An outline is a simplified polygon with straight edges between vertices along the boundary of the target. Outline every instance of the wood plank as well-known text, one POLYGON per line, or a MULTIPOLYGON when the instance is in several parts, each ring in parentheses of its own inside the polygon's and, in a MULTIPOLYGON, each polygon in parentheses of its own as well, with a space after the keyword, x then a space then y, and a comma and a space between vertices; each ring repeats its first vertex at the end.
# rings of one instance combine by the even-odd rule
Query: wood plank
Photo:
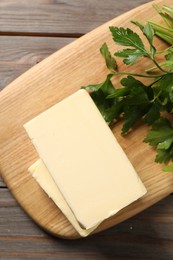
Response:
POLYGON ((77 1, 69 0, 59 0, 55 1, 47 0, 22 1, 0 0, 0 34, 9 33, 17 33, 21 32, 26 33, 26 32, 38 34, 56 34, 54 35, 62 34, 66 34, 70 35, 75 34, 83 34, 88 32, 102 24, 119 15, 139 5, 149 2, 151 0, 144 0, 132 1, 127 0, 119 1, 117 6, 117 1, 113 0, 105 0, 107 1, 99 0, 75 0, 77 1))
POLYGON ((36 64, 43 60, 51 54, 60 49, 74 40, 76 38, 70 38, 34 37, 17 37, 1 36, 0 39, 0 91, 2 89, 16 78, 36 64))
MULTIPOLYGON (((12 237, 17 236, 17 237, 26 236, 33 236, 31 237, 39 236, 41 237, 44 232, 35 225, 19 206, 18 204, 8 189, 4 189, 0 188, 0 241, 3 240, 2 237, 6 238, 4 237, 11 235, 12 237)), ((5 238, 4 241, 6 240, 5 238)))
POLYGON ((46 259, 50 257, 50 259, 96 259, 100 260, 111 259, 133 259, 158 260, 173 259, 173 237, 172 233, 173 227, 173 209, 172 205, 173 201, 173 195, 169 196, 163 200, 141 213, 106 231, 89 237, 84 240, 70 241, 66 241, 54 238, 45 233, 35 225, 17 204, 11 194, 6 190, 0 190, 0 259, 29 259, 26 257, 31 257, 34 259, 46 259))
MULTIPOLYGON (((129 23, 130 17, 134 16, 137 20, 142 17, 153 18, 157 20, 158 16, 154 17, 153 10, 150 5, 145 5, 114 20, 104 25, 67 46, 40 63, 16 80, 1 92, 0 113, 0 120, 2 124, 0 135, 2 139, 0 153, 2 174, 8 186, 21 205, 36 222, 50 232, 55 235, 66 238, 78 238, 79 236, 61 212, 42 190, 27 171, 28 168, 38 157, 23 127, 24 123, 64 98, 77 90, 82 86, 91 83, 102 81, 107 73, 104 62, 99 52, 99 48, 103 42, 107 41, 110 49, 115 51, 115 47, 108 29, 109 25, 126 26, 131 26, 131 28, 137 30, 136 26, 129 23), (91 58, 87 57, 89 52, 91 58)), ((145 185, 148 191, 147 195, 132 204, 111 218, 103 222, 95 232, 98 232, 116 224, 136 214, 171 193, 173 188, 173 175, 163 173, 161 165, 154 163, 155 152, 147 145, 142 142, 146 132, 146 127, 137 127, 138 138, 136 138, 135 131, 126 138, 123 138, 120 134, 121 125, 117 124, 113 130, 116 134, 119 142, 134 166, 145 185), (147 161, 140 159, 145 157, 147 161)), ((133 68, 134 73, 137 68, 142 70, 142 64, 136 64, 133 68)), ((164 48, 163 42, 157 40, 158 47, 164 48)), ((166 0, 163 2, 171 6, 172 0, 166 0)), ((147 60, 144 66, 152 66, 147 60)), ((163 3, 162 0, 157 2, 163 3)), ((139 34, 142 31, 138 30, 139 34)))

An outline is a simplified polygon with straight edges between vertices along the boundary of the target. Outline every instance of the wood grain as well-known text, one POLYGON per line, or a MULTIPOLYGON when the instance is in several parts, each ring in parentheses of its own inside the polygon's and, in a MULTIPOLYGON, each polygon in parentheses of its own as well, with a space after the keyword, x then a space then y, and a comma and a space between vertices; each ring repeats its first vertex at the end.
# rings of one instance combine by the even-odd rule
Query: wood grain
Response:
POLYGON ((173 242, 172 238, 173 222, 173 209, 172 205, 173 201, 173 196, 170 196, 148 209, 132 218, 108 230, 82 240, 66 241, 59 239, 55 239, 44 232, 36 226, 17 204, 11 195, 5 190, 0 190, 0 259, 4 260, 9 259, 17 260, 24 259, 38 259, 42 260, 53 259, 75 259, 80 260, 93 259, 97 260, 114 259, 126 259, 165 260, 171 260, 173 253, 173 242), (11 216, 13 216, 13 221, 11 221, 11 216))
POLYGON ((30 68, 44 59, 56 51, 60 49, 74 40, 76 38, 65 38, 57 37, 59 38, 51 37, 32 37, 28 36, 24 37, 20 36, 0 36, 0 90, 1 90, 15 79, 30 68))
MULTIPOLYGON (((146 5, 115 19, 76 41, 48 58, 23 75, 1 92, 0 117, 2 124, 0 131, 1 135, 1 172, 8 186, 21 205, 38 224, 53 234, 69 238, 77 238, 78 236, 74 230, 60 212, 39 187, 27 172, 27 168, 36 160, 37 156, 22 127, 24 123, 60 100, 79 89, 80 86, 100 81, 104 78, 107 72, 105 68, 104 63, 99 54, 99 47, 106 40, 113 51, 115 47, 112 43, 111 37, 108 31, 108 26, 113 24, 135 28, 129 21, 132 17, 138 19, 142 17, 146 18, 146 12, 148 18, 155 18, 150 6, 146 5), (88 47, 89 46, 91 59, 88 55, 88 47)), ((114 217, 104 222, 97 231, 105 229, 137 213, 143 209, 169 194, 172 190, 173 178, 171 174, 165 175, 162 171, 160 165, 153 164, 154 156, 154 152, 146 145, 141 142, 145 133, 146 129, 141 126, 138 130, 138 140, 135 135, 135 132, 129 136, 126 140, 119 136, 118 138, 120 142, 148 189, 148 195, 143 199, 135 203, 114 217), (133 148, 138 146, 138 150, 133 148), (146 159, 141 161, 141 157, 146 159)), ((118 134, 120 130, 120 125, 114 128, 118 134)), ((168 0, 163 2, 170 5, 172 1, 168 0)), ((157 43, 159 47, 163 47, 159 40, 157 43)))
MULTIPOLYGON (((22 1, 0 0, 0 34, 26 34, 26 33, 38 35, 46 35, 53 34, 57 36, 61 34, 66 35, 73 35, 71 34, 80 35, 86 33, 122 13, 135 7, 136 7, 135 1, 119 1, 118 5, 116 0, 109 0, 105 1, 101 0, 67 0, 38 0, 32 1, 26 0, 22 1)), ((138 0, 138 5, 149 2, 149 0, 138 0)))

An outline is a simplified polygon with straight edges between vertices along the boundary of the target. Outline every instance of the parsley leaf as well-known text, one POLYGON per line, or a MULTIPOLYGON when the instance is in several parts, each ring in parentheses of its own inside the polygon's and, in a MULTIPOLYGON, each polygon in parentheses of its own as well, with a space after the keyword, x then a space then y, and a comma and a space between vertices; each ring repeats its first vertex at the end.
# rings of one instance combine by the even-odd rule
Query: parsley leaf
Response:
POLYGON ((165 68, 169 69, 169 71, 172 71, 173 69, 173 52, 169 52, 169 53, 165 55, 166 62, 165 63, 164 62, 162 66, 165 68))
POLYGON ((143 83, 131 76, 127 76, 129 77, 121 79, 121 84, 123 85, 126 90, 128 90, 126 96, 123 97, 123 102, 122 100, 123 106, 123 118, 125 122, 124 123, 122 129, 122 134, 124 134, 128 132, 145 114, 148 110, 150 106, 150 102, 147 93, 147 88, 143 83))
POLYGON ((100 51, 105 60, 107 68, 111 71, 114 72, 117 70, 117 65, 116 60, 112 56, 110 52, 106 43, 104 43, 100 49, 100 51))
POLYGON ((112 124, 113 123, 115 118, 119 116, 121 108, 120 107, 119 100, 115 98, 116 99, 108 99, 107 97, 112 94, 115 93, 115 89, 111 81, 111 79, 113 75, 111 74, 109 74, 104 82, 94 85, 90 85, 83 87, 85 90, 92 91, 91 96, 96 105, 101 113, 103 117, 108 124, 112 124))
POLYGON ((172 73, 168 73, 163 76, 162 77, 158 82, 156 87, 154 88, 158 89, 159 93, 158 97, 159 101, 162 105, 165 110, 170 113, 172 113, 173 103, 173 75, 172 73))
POLYGON ((115 42, 116 43, 120 45, 125 46, 133 47, 133 49, 126 49, 115 52, 114 56, 122 57, 126 58, 122 61, 126 64, 130 64, 134 63, 137 59, 143 56, 148 56, 148 53, 144 46, 143 42, 142 41, 138 34, 137 34, 130 29, 128 27, 127 29, 120 27, 121 28, 115 27, 110 27, 110 31, 112 32, 113 39, 115 42))
POLYGON ((148 143, 152 146, 156 146, 161 143, 165 141, 167 139, 171 139, 169 138, 173 137, 173 129, 168 119, 164 118, 161 118, 154 123, 153 122, 152 128, 148 133, 148 134, 144 141, 148 143))
POLYGON ((163 163, 163 162, 166 163, 173 159, 173 128, 171 124, 168 119, 164 118, 160 118, 154 123, 153 124, 151 130, 150 129, 145 139, 144 138, 144 142, 148 143, 152 146, 156 148, 157 152, 157 154, 155 160, 156 162, 163 163))
POLYGON ((144 122, 148 124, 148 125, 152 125, 157 119, 159 119, 160 116, 161 106, 158 102, 159 101, 154 101, 156 102, 153 102, 149 109, 144 118, 144 122))
POLYGON ((144 53, 148 53, 147 52, 141 39, 138 34, 132 31, 131 29, 127 28, 128 29, 121 27, 110 27, 110 31, 112 32, 113 39, 115 42, 116 43, 123 46, 130 46, 136 48, 134 49, 138 49, 144 53))
POLYGON ((110 98, 115 98, 113 97, 119 98, 119 101, 121 105, 121 112, 124 120, 124 124, 122 128, 122 134, 124 134, 128 132, 138 121, 144 117, 144 122, 148 124, 151 124, 160 117, 160 110, 161 106, 160 105, 157 101, 153 101, 154 92, 153 91, 150 87, 146 86, 140 81, 131 76, 126 77, 128 78, 124 78, 120 81, 123 87, 115 90, 112 94, 107 97, 110 98))
POLYGON ((153 59, 156 52, 156 49, 153 45, 153 39, 155 32, 154 34, 154 29, 152 27, 148 22, 144 27, 143 30, 143 32, 147 39, 150 45, 151 58, 152 57, 153 59))
POLYGON ((115 53, 114 55, 118 57, 121 57, 126 58, 122 61, 127 65, 132 64, 139 58, 143 56, 144 56, 144 55, 143 51, 141 51, 137 49, 123 49, 125 50, 120 50, 116 52, 115 53))

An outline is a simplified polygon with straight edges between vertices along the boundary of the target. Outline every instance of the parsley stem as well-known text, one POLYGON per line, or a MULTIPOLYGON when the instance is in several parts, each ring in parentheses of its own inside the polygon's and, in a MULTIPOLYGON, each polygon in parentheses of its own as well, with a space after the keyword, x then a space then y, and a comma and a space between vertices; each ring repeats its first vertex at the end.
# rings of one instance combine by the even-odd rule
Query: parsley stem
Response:
MULTIPOLYGON (((150 68, 145 70, 145 72, 149 73, 150 72, 158 68, 157 66, 154 66, 150 68)), ((164 66, 165 62, 164 62, 160 64, 160 66, 164 66)))
POLYGON ((172 38, 173 36, 173 31, 171 32, 169 32, 165 30, 161 29, 154 25, 152 25, 155 31, 155 33, 159 33, 163 35, 164 36, 166 36, 172 38))
POLYGON ((160 78, 157 79, 148 85, 148 87, 152 87, 154 85, 163 78, 161 77, 163 76, 165 75, 163 75, 161 76, 160 77, 160 78))
POLYGON ((155 3, 152 5, 154 8, 163 19, 170 28, 171 26, 169 19, 164 15, 166 14, 162 12, 162 10, 163 9, 165 8, 163 6, 162 9, 157 6, 155 3))
POLYGON ((132 21, 131 19, 131 22, 138 26, 141 30, 143 33, 144 24, 143 24, 138 21, 133 19, 132 21))
POLYGON ((164 8, 162 9, 168 12, 172 15, 173 15, 173 8, 172 8, 168 6, 165 5, 161 8, 164 8))
POLYGON ((168 31, 173 32, 173 29, 169 27, 162 25, 150 20, 148 20, 148 24, 149 23, 152 25, 154 25, 160 28, 164 29, 168 31))
POLYGON ((157 50, 156 54, 169 53, 170 50, 171 52, 172 48, 173 47, 168 47, 168 48, 161 50, 157 50))
POLYGON ((171 45, 173 45, 173 38, 172 40, 173 37, 168 36, 163 34, 164 33, 155 32, 155 34, 166 42, 171 45))
POLYGON ((153 62, 159 70, 165 73, 168 73, 168 71, 163 69, 157 62, 155 59, 150 56, 150 58, 151 58, 153 62))
POLYGON ((165 74, 153 75, 139 74, 135 73, 121 72, 116 72, 115 76, 116 75, 126 75, 139 77, 148 78, 158 78, 162 76, 163 75, 165 74))

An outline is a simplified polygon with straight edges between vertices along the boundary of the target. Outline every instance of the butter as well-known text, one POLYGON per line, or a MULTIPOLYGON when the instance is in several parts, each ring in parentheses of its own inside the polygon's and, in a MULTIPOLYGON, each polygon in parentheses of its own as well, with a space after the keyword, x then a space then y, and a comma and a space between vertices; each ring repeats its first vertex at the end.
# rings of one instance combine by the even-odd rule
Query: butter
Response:
POLYGON ((97 228, 97 225, 92 228, 86 230, 81 227, 78 222, 72 211, 69 207, 66 201, 62 195, 58 187, 51 176, 46 167, 41 159, 40 159, 30 166, 28 170, 36 180, 40 186, 54 202, 66 217, 75 229, 82 237, 86 237, 88 235, 97 228))
POLYGON ((91 229, 100 224, 104 219, 108 218, 136 200, 143 196, 146 192, 145 188, 130 162, 97 108, 88 93, 84 89, 79 91, 50 108, 24 125, 27 132, 41 159, 44 163, 47 169, 67 204, 73 213, 79 225, 86 229, 91 229))

